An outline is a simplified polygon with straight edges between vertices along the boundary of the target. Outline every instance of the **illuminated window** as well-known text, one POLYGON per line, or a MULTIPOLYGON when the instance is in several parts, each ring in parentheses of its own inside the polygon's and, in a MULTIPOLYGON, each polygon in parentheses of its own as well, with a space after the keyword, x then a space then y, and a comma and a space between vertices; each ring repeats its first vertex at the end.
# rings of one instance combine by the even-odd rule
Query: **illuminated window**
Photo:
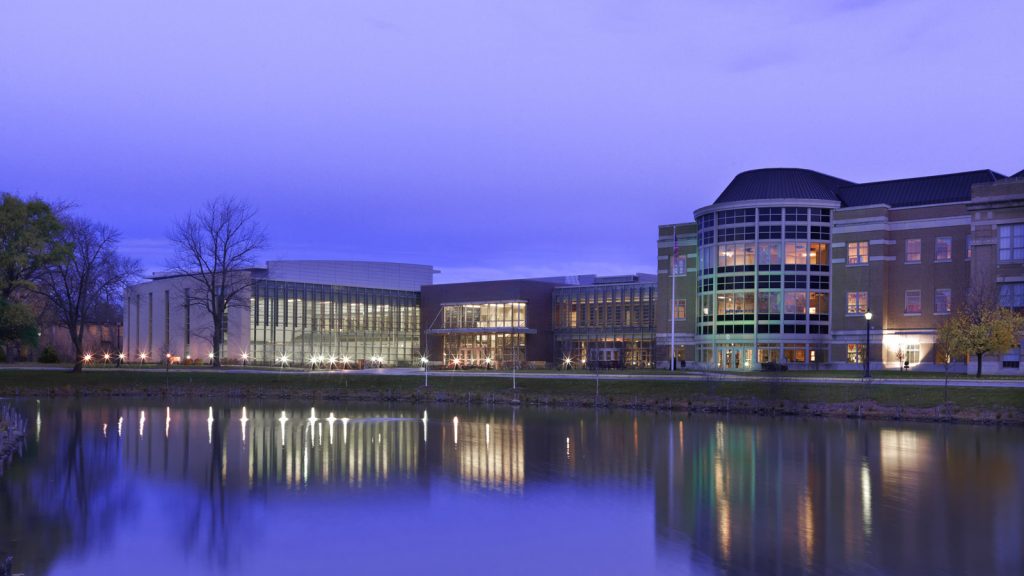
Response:
POLYGON ((935 245, 935 261, 950 261, 952 258, 952 237, 937 237, 935 245))
POLYGON ((935 294, 935 314, 948 314, 951 310, 951 289, 936 289, 935 294))
POLYGON ((808 261, 808 244, 805 242, 786 242, 785 247, 785 251, 786 264, 795 265, 806 265, 808 261))
POLYGON ((973 234, 968 233, 966 237, 966 258, 968 259, 972 258, 973 254, 973 234))
POLYGON ((905 361, 911 365, 915 365, 920 363, 921 353, 920 344, 916 343, 907 344, 906 349, 905 361))
POLYGON ((921 262, 921 239, 907 239, 905 242, 905 262, 911 263, 921 262))
POLYGON ((829 263, 828 244, 824 243, 816 243, 812 242, 810 245, 810 264, 813 266, 827 266, 829 263))
POLYGON ((679 320, 686 320, 686 299, 677 299, 675 302, 675 318, 679 320))
POLYGON ((998 258, 1000 262, 1017 261, 1024 260, 1024 223, 1020 224, 1004 225, 999 226, 999 231, 998 258))
POLYGON ((857 292, 847 292, 847 314, 862 314, 866 312, 868 308, 868 293, 865 291, 861 291, 857 292))
POLYGON ((905 293, 905 314, 921 314, 921 290, 907 290, 905 293))
POLYGON ((868 262, 868 242, 864 241, 852 242, 847 244, 847 263, 852 265, 867 264, 868 262))
POLYGON ((851 363, 861 363, 863 360, 863 352, 864 346, 859 344, 847 344, 847 361, 851 363))

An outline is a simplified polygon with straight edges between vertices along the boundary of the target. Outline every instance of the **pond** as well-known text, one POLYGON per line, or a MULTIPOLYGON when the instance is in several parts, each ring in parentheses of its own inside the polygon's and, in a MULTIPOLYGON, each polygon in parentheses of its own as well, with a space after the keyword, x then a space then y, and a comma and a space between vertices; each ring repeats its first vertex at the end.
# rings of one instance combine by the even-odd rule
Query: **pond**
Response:
POLYGON ((30 422, 24 449, 0 477, 0 553, 14 555, 14 573, 36 574, 450 574, 1020 574, 1024 573, 1024 429, 871 421, 456 406, 347 405, 327 402, 211 402, 130 400, 11 400, 30 422))

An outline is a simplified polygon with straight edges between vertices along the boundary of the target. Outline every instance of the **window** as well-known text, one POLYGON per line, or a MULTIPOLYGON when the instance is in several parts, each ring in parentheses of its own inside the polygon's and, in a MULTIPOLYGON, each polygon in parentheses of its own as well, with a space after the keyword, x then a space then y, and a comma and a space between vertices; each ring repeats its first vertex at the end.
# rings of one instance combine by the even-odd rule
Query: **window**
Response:
POLYGON ((1007 353, 1002 356, 1002 368, 1020 368, 1021 348, 1019 345, 1014 345, 1007 353))
POLYGON ((936 289, 935 294, 935 314, 949 314, 951 310, 951 289, 936 289))
POLYGON ((780 264, 780 247, 778 243, 760 243, 757 248, 758 254, 758 265, 776 265, 780 264))
POLYGON ((785 219, 791 221, 808 221, 808 208, 785 208, 785 219))
POLYGON ((789 314, 807 314, 807 292, 786 292, 784 298, 784 313, 789 314))
POLYGON ((803 344, 784 344, 783 349, 783 357, 787 363, 806 363, 806 350, 803 344))
POLYGON ((686 320, 686 299, 677 299, 675 306, 675 319, 680 320, 686 320))
POLYGON ((754 288, 754 275, 749 275, 747 276, 729 276, 717 278, 717 290, 729 290, 750 289, 754 288))
POLYGON ((758 292, 758 313, 763 314, 779 314, 779 294, 774 292, 758 292))
POLYGON ((699 268, 706 274, 713 272, 715 264, 715 247, 704 245, 699 250, 699 268))
POLYGON ((1014 309, 1020 309, 1024 308, 1024 283, 1008 283, 999 285, 999 304, 1004 307, 1014 309))
POLYGON ((686 268, 686 255, 674 255, 670 257, 672 265, 672 274, 675 276, 685 276, 687 271, 686 268))
POLYGON ((759 237, 762 239, 780 239, 782 236, 782 227, 779 225, 761 225, 759 228, 759 237))
POLYGON ((966 237, 966 258, 968 259, 972 258, 973 252, 973 235, 969 232, 966 237))
POLYGON ((905 293, 905 305, 904 314, 921 314, 921 290, 907 290, 905 293))
POLYGON ((809 312, 813 315, 821 315, 828 314, 828 294, 819 292, 810 292, 810 305, 809 312))
POLYGON ((808 260, 808 244, 805 242, 786 242, 785 249, 786 264, 793 265, 806 265, 808 260))
POLYGON ((746 227, 739 227, 720 229, 718 230, 717 239, 718 242, 729 242, 741 240, 755 240, 755 226, 748 226, 746 227))
POLYGON ((760 221, 782 221, 782 208, 759 208, 759 217, 760 221))
POLYGON ((847 361, 851 363, 862 363, 863 350, 864 346, 859 344, 847 344, 847 361))
POLYGON ((717 315, 754 314, 754 293, 749 291, 745 292, 741 292, 721 294, 718 297, 718 302, 717 315))
POLYGON ((1005 225, 999 226, 999 244, 998 246, 999 254, 998 258, 1000 262, 1024 260, 1024 223, 1019 224, 1005 225))
POLYGON ((950 261, 952 258, 952 237, 937 237, 935 244, 935 261, 950 261))
POLYGON ((915 365, 920 363, 921 354, 920 345, 919 343, 911 343, 906 346, 905 362, 909 363, 911 365, 915 365))
POLYGON ((916 263, 921 261, 921 239, 907 239, 905 242, 905 262, 910 263, 916 263))
POLYGON ((866 312, 868 308, 868 299, 866 291, 862 291, 858 292, 847 292, 847 314, 862 314, 866 312))
POLYGON ((829 264, 828 245, 824 243, 812 243, 810 245, 810 264, 813 266, 826 266, 829 264))
POLYGON ((785 238, 790 239, 807 239, 807 226, 797 225, 785 225, 785 238))
POLYGON ((807 276, 802 274, 788 274, 784 276, 784 288, 807 288, 807 276))
POLYGON ((755 222, 755 209, 751 208, 746 209, 741 209, 721 211, 717 212, 717 224, 719 225, 740 223, 755 222))
POLYGON ((755 243, 739 243, 737 244, 722 244, 718 245, 718 267, 725 267, 753 265, 755 256, 755 243))
POLYGON ((852 242, 847 245, 847 263, 851 265, 859 265, 868 263, 868 242, 864 241, 852 242))
POLYGON ((810 222, 830 222, 830 209, 812 208, 810 210, 810 222))

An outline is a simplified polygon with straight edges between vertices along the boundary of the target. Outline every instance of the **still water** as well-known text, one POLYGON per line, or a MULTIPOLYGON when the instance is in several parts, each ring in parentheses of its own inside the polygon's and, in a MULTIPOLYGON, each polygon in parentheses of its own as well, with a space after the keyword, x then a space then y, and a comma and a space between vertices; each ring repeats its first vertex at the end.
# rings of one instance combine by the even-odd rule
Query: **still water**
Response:
POLYGON ((25 451, 0 477, 0 553, 15 555, 14 572, 29 574, 459 574, 1024 574, 1024 429, 1012 428, 620 412, 456 407, 353 406, 325 403, 210 404, 55 400, 16 402, 30 422, 25 451))

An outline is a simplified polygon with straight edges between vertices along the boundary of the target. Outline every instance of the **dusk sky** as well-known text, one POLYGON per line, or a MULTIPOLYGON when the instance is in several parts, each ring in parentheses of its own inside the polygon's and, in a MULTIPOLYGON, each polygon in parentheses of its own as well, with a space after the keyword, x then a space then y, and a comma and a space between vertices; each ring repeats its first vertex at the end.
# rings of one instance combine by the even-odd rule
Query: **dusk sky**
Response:
POLYGON ((80 214, 111 224, 124 232, 123 249, 155 271, 169 255, 165 235, 172 221, 217 193, 245 197, 257 207, 272 239, 265 258, 328 258, 429 263, 442 270, 437 282, 561 274, 654 272, 657 224, 690 221, 694 209, 711 202, 738 171, 771 166, 806 167, 858 182, 987 168, 1009 175, 1024 168, 1024 1, 816 0, 369 1, 65 2, 6 0, 0 6, 0 190, 77 203, 80 214))

